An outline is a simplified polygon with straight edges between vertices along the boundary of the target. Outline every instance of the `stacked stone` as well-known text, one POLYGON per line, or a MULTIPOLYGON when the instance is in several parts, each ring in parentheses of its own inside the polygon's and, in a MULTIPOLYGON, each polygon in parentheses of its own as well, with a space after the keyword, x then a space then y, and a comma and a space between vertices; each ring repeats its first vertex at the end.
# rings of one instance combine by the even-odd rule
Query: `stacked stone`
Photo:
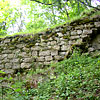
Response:
POLYGON ((72 45, 79 46, 86 44, 83 46, 87 46, 89 51, 99 50, 100 48, 100 33, 99 35, 100 27, 100 16, 97 16, 87 21, 87 19, 80 20, 79 22, 77 21, 72 22, 70 25, 65 24, 62 26, 57 27, 53 29, 33 35, 32 34, 24 35, 20 35, 9 37, 1 38, 0 41, 0 69, 4 70, 7 73, 13 73, 14 71, 14 70, 22 68, 23 69, 27 69, 38 66, 42 66, 42 67, 49 64, 53 62, 57 62, 63 60, 69 53, 72 49, 72 45))

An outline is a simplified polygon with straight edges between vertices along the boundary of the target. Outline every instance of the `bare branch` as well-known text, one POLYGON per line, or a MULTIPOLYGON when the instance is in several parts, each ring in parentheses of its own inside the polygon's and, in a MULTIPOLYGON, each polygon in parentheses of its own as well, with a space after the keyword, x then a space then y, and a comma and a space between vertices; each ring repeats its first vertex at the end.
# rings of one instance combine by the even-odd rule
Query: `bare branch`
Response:
POLYGON ((52 5, 56 3, 48 4, 44 3, 37 0, 31 0, 29 1, 34 1, 41 4, 48 5, 52 5))

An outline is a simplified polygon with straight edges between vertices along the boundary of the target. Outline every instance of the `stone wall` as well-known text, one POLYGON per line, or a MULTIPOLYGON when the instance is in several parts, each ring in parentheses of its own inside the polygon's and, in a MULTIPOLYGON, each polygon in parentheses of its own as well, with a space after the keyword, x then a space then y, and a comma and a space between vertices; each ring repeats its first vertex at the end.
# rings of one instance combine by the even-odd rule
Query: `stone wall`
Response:
POLYGON ((0 41, 0 69, 4 70, 7 73, 14 73, 15 70, 22 69, 26 69, 34 67, 41 66, 42 67, 51 63, 52 62, 57 62, 62 60, 67 57, 70 52, 72 51, 74 45, 88 50, 88 52, 92 52, 96 50, 100 50, 100 17, 98 14, 97 16, 90 18, 83 18, 79 20, 76 20, 72 22, 68 25, 69 24, 65 24, 56 28, 47 30, 47 31, 36 34, 18 35, 9 37, 1 38, 0 41))

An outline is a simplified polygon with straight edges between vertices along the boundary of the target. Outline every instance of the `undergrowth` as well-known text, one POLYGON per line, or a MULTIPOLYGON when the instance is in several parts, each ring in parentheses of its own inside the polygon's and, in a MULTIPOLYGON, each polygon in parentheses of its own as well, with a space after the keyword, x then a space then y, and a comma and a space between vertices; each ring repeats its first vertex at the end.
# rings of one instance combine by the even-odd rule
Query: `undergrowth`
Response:
MULTIPOLYGON (((3 94, 3 99, 0 100, 100 100, 100 57, 96 58, 92 58, 85 54, 84 56, 82 53, 82 55, 78 52, 74 51, 73 55, 71 57, 60 62, 55 64, 52 64, 48 67, 41 69, 31 70, 26 74, 28 75, 23 75, 20 73, 17 74, 17 79, 15 78, 12 79, 12 81, 10 80, 11 83, 9 88, 8 89, 3 87, 3 92, 1 87, 0 91, 1 96, 1 98, 3 94)), ((3 81, 3 78, 2 79, 3 81)))

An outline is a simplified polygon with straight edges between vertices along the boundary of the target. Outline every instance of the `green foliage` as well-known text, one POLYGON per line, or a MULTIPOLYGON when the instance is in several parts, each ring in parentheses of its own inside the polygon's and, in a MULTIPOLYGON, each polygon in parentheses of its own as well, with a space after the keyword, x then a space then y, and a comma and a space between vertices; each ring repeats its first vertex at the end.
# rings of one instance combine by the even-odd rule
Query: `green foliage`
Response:
POLYGON ((56 80, 55 78, 48 81, 44 83, 40 84, 38 85, 40 85, 38 91, 40 92, 36 95, 38 96, 39 100, 43 100, 39 98, 40 96, 45 97, 45 100, 46 100, 45 94, 47 97, 46 93, 50 94, 49 95, 49 100, 53 95, 57 95, 54 98, 54 100, 62 98, 62 100, 66 100, 64 99, 71 100, 75 99, 78 100, 82 99, 89 100, 99 100, 100 96, 100 93, 97 92, 100 91, 100 62, 100 58, 93 59, 93 58, 86 56, 82 55, 81 57, 80 54, 74 53, 72 57, 68 59, 56 64, 57 65, 53 65, 55 68, 54 72, 56 73, 56 80), (41 94, 41 96, 38 95, 41 94), (49 92, 48 90, 49 88, 49 92))

